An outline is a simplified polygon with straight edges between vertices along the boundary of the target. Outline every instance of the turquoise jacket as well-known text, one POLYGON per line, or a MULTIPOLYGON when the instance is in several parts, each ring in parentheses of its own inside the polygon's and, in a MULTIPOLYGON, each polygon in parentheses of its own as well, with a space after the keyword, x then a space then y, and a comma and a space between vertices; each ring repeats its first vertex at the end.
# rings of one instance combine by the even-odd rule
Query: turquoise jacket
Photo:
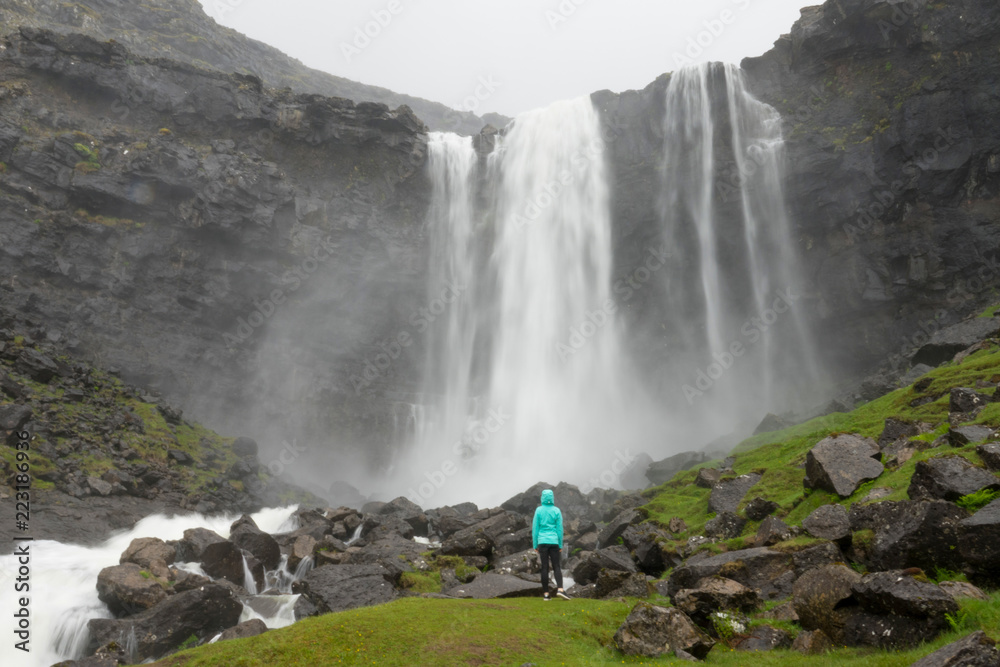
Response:
POLYGON ((539 544, 550 544, 557 545, 561 549, 563 545, 563 523, 561 510, 554 506, 554 495, 552 490, 546 489, 541 494, 541 505, 537 507, 534 515, 532 528, 533 548, 537 549, 539 544))

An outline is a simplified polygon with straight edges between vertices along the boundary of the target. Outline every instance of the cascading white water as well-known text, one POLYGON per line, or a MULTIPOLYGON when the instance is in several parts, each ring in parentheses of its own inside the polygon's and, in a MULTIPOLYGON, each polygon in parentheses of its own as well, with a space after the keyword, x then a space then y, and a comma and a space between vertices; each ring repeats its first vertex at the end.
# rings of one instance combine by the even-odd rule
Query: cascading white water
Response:
POLYGON ((814 383, 816 373, 810 341, 803 322, 800 270, 781 185, 784 153, 780 114, 773 108, 755 99, 747 90, 743 72, 734 65, 709 63, 673 73, 666 93, 664 179, 662 209, 665 242, 681 261, 672 263, 665 272, 670 350, 668 395, 692 415, 703 411, 713 415, 717 435, 774 409, 787 408, 804 387, 814 383))
POLYGON ((581 483, 616 464, 616 454, 629 446, 621 421, 627 401, 622 380, 628 366, 621 351, 616 306, 611 297, 612 251, 608 176, 599 116, 587 96, 518 116, 488 159, 483 179, 471 139, 441 133, 431 134, 428 167, 435 191, 428 222, 432 249, 430 297, 446 293, 449 285, 462 292, 429 331, 426 398, 433 401, 425 435, 414 444, 408 462, 396 468, 405 474, 392 480, 396 488, 410 489, 411 499, 425 506, 470 500, 495 504, 544 477, 581 483), (477 199, 477 185, 489 194, 477 199))
MULTIPOLYGON (((44 540, 31 543, 30 607, 31 619, 31 652, 27 654, 14 648, 14 641, 5 641, 0 647, 0 664, 45 666, 68 659, 79 658, 88 642, 87 622, 93 618, 112 618, 106 605, 98 599, 96 585, 98 575, 103 568, 118 564, 121 555, 134 538, 154 536, 164 540, 179 540, 187 528, 202 527, 212 530, 224 537, 228 536, 230 526, 238 516, 207 516, 192 514, 168 517, 155 515, 144 518, 129 530, 113 536, 98 546, 87 547, 44 540)), ((267 509, 252 515, 260 529, 273 535, 295 529, 298 523, 292 515, 297 506, 267 509)), ((14 556, 0 556, 0 590, 12 592, 18 566, 14 556)), ((274 618, 258 614, 271 628, 289 624, 287 604, 276 610, 274 618)), ((204 574, 199 567, 188 564, 183 569, 204 574)))

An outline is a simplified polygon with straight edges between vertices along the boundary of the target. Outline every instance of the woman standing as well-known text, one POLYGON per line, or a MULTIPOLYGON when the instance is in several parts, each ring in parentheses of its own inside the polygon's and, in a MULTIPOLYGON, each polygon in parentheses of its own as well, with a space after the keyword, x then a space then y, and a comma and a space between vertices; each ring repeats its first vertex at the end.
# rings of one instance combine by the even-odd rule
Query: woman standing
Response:
POLYGON ((541 505, 537 507, 534 515, 532 528, 533 546, 539 555, 541 570, 541 580, 544 600, 549 601, 549 564, 551 563, 557 586, 556 595, 564 599, 570 599, 563 589, 563 581, 560 563, 561 553, 563 545, 563 525, 562 514, 559 508, 554 505, 554 494, 552 490, 546 488, 541 495, 541 505))

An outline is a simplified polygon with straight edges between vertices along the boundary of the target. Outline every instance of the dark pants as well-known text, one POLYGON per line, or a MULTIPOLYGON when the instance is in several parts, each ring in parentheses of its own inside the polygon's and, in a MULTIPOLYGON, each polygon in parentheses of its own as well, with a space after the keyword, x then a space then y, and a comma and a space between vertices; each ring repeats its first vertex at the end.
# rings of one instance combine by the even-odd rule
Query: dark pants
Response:
POLYGON ((540 544, 537 548, 539 555, 541 570, 541 582, 544 593, 547 593, 549 588, 549 562, 551 561, 552 569, 555 577, 557 588, 563 588, 563 581, 560 563, 561 550, 558 545, 546 544, 540 544))

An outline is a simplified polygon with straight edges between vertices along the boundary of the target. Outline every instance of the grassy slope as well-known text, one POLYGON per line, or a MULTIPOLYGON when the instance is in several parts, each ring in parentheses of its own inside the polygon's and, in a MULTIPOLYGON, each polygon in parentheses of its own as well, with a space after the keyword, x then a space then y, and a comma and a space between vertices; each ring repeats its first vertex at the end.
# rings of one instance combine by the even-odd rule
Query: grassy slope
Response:
MULTIPOLYGON (((472 601, 408 598, 386 605, 320 616, 258 637, 231 641, 182 652, 157 663, 173 667, 207 665, 247 666, 282 665, 522 665, 680 664, 673 656, 656 659, 624 657, 611 646, 611 637, 636 601, 556 601, 545 603, 537 599, 472 601)), ((952 452, 979 462, 973 446, 954 448, 945 446, 921 452, 897 470, 889 470, 844 501, 826 492, 804 490, 802 464, 810 447, 831 433, 854 432, 877 438, 888 416, 928 422, 936 428, 920 438, 932 440, 946 430, 949 388, 957 386, 975 386, 977 380, 1000 381, 1000 347, 979 352, 957 365, 949 364, 930 373, 933 383, 919 394, 912 387, 901 389, 848 413, 832 414, 782 431, 759 435, 744 442, 736 449, 735 473, 763 471, 764 476, 748 497, 758 495, 779 502, 778 516, 795 525, 817 506, 834 501, 847 505, 860 500, 875 486, 892 488, 890 499, 903 499, 916 461, 952 452), (908 405, 915 397, 941 394, 940 399, 915 409, 908 405)), ((706 663, 723 666, 752 665, 901 667, 979 628, 994 638, 1000 637, 1000 595, 997 591, 987 601, 963 600, 952 630, 913 651, 899 652, 843 648, 823 656, 805 656, 786 650, 751 655, 735 651, 720 643, 710 653, 706 663)), ((667 522, 673 515, 683 518, 691 529, 677 541, 698 533, 711 516, 707 511, 708 490, 693 486, 694 471, 686 471, 660 487, 646 491, 651 520, 667 522)), ((746 546, 757 527, 751 522, 743 537, 709 547, 715 551, 746 546)), ((1000 425, 1000 404, 989 405, 975 422, 1000 425)), ((800 537, 778 548, 794 549, 811 540, 800 537)))

